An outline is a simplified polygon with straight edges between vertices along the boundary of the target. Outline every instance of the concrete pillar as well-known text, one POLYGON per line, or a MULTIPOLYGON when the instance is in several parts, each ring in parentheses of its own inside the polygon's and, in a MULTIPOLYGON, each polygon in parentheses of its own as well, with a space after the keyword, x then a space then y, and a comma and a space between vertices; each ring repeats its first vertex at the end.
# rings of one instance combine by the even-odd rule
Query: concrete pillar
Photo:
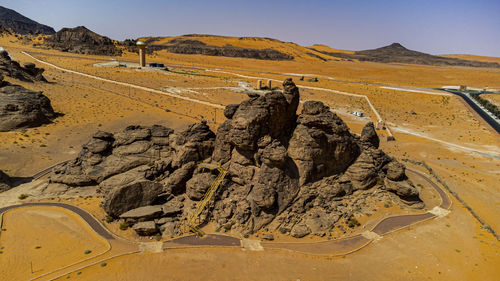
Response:
POLYGON ((141 67, 145 67, 146 65, 146 57, 145 46, 140 46, 139 49, 140 65, 141 67))
POLYGON ((268 89, 272 89, 272 82, 273 81, 269 80, 267 82, 267 87, 268 89))
POLYGON ((146 43, 142 41, 139 41, 135 44, 137 45, 139 49, 140 67, 145 67, 146 65, 146 45, 147 45, 146 43))
POLYGON ((257 88, 259 91, 262 87, 262 80, 258 80, 257 83, 257 88))

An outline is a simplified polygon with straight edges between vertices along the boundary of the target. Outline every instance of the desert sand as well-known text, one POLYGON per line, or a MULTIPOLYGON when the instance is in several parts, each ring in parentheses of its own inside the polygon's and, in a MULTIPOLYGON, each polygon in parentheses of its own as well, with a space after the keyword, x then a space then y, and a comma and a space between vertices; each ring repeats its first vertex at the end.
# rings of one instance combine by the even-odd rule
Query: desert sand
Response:
MULTIPOLYGON (((2 37, 0 43, 20 62, 36 62, 20 51, 25 51, 42 60, 69 69, 109 79, 133 84, 222 105, 241 102, 247 96, 226 87, 238 88, 243 84, 255 86, 258 79, 282 79, 291 76, 298 85, 332 89, 367 96, 393 132, 396 142, 381 142, 381 148, 398 159, 407 158, 425 162, 496 231, 500 232, 500 221, 497 214, 500 207, 500 136, 488 128, 469 111, 458 97, 451 95, 437 95, 382 89, 380 85, 413 86, 429 88, 464 84, 478 88, 500 84, 500 70, 462 67, 444 67, 340 61, 316 62, 304 60, 277 62, 244 59, 173 54, 162 51, 147 59, 167 64, 173 70, 166 73, 145 69, 94 67, 95 63, 110 61, 110 57, 89 56, 35 49, 12 38, 2 37), (299 81, 301 75, 320 78, 318 82, 299 81)), ((250 252, 239 249, 211 249, 171 250, 161 253, 134 254, 107 261, 107 266, 96 265, 70 275, 71 279, 91 280, 100 279, 140 280, 148 276, 148 280, 233 280, 238 279, 261 280, 347 280, 371 279, 422 280, 493 280, 499 275, 500 249, 498 240, 485 230, 458 201, 454 200, 451 212, 447 217, 425 222, 387 236, 357 253, 341 258, 320 257, 281 251, 250 252)), ((64 72, 38 63, 51 84, 30 84, 7 78, 11 82, 35 90, 41 90, 51 99, 55 111, 64 114, 52 123, 38 128, 0 133, 0 168, 12 176, 26 177, 57 163, 76 157, 81 147, 96 130, 119 131, 131 124, 160 124, 177 129, 202 119, 207 120, 214 131, 224 119, 222 112, 211 107, 64 72)), ((317 90, 301 90, 301 99, 321 100, 343 118, 353 132, 359 133, 366 122, 377 121, 365 100, 317 90), (360 118, 350 114, 352 110, 363 111, 367 117, 360 118)), ((26 210, 19 209, 5 215, 9 232, 2 233, 2 247, 14 227, 23 233, 36 233, 32 227, 44 227, 38 223, 26 224, 26 210), (16 225, 8 226, 10 216, 25 216, 16 225)), ((78 232, 78 240, 99 246, 92 234, 83 230, 78 232)), ((137 54, 128 53, 120 58, 114 58, 129 64, 137 61, 137 54)), ((26 268, 26 260, 12 261, 12 268, 26 268)), ((90 212, 100 219, 105 219, 93 202, 90 212)), ((78 257, 84 244, 79 243, 76 249, 68 258, 78 257)), ((50 245, 35 251, 47 249, 58 242, 48 238, 50 245)), ((60 261, 55 260, 43 267, 58 266, 60 261)), ((108 226, 119 234, 118 225, 108 226)), ((9 245, 0 258, 7 258, 9 245)), ((29 242, 15 247, 32 247, 29 242)), ((133 233, 121 233, 133 239, 133 233)), ((67 237, 65 244, 75 238, 67 237)))

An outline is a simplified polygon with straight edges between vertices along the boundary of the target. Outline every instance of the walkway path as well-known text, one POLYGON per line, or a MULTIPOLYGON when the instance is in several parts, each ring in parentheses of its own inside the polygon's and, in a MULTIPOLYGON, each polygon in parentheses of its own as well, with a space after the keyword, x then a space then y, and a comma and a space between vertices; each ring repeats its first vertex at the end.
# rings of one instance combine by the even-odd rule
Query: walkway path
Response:
POLYGON ((38 59, 26 52, 22 51, 22 53, 26 55, 40 63, 47 65, 60 70, 90 78, 106 82, 129 87, 141 90, 152 92, 159 94, 192 102, 204 105, 221 109, 225 109, 225 106, 218 104, 208 102, 183 96, 177 95, 162 91, 133 84, 122 82, 117 81, 92 75, 60 67, 51 63, 38 59))
MULTIPOLYGON (((348 253, 366 246, 372 239, 364 237, 361 233, 352 237, 341 239, 314 243, 302 242, 262 242, 263 249, 287 249, 312 254, 344 255, 348 253)), ((176 248, 208 246, 223 246, 238 247, 242 244, 239 238, 216 234, 210 234, 202 238, 192 235, 181 237, 164 242, 164 248, 176 248)), ((54 206, 64 208, 76 213, 84 219, 94 231, 103 237, 108 240, 115 240, 115 236, 110 232, 98 221, 94 217, 84 210, 72 205, 61 203, 28 203, 26 204, 16 205, 0 208, 0 214, 4 212, 15 208, 35 206, 54 206)), ((380 236, 394 231, 437 216, 427 211, 426 213, 409 215, 400 215, 386 218, 380 221, 371 231, 380 236)), ((419 172, 409 169, 406 170, 424 179, 437 191, 441 198, 440 208, 448 210, 451 205, 451 201, 444 191, 437 185, 424 175, 419 172)))

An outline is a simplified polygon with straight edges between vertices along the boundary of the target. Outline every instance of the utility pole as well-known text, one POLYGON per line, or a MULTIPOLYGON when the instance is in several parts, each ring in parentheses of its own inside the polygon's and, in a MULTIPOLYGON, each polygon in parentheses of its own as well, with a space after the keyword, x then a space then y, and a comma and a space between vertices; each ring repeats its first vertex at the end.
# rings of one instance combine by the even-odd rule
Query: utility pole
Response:
POLYGON ((34 273, 33 270, 32 261, 30 261, 30 265, 31 273, 33 274, 34 273))

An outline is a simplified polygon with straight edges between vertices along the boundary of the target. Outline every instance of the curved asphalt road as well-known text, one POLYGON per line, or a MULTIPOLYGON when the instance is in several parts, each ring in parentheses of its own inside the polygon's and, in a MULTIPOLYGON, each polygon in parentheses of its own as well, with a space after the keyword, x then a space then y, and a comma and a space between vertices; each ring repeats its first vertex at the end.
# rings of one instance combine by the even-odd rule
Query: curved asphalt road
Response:
MULTIPOLYGON (((285 249, 313 254, 330 254, 334 252, 348 253, 359 250, 370 243, 371 239, 357 235, 348 238, 314 243, 293 242, 291 243, 273 242, 261 242, 263 247, 269 249, 285 249)), ((178 238, 164 242, 164 248, 194 247, 205 246, 219 246, 240 247, 242 241, 238 238, 224 235, 214 234, 209 234, 202 238, 192 235, 178 238)), ((86 221, 93 230, 104 238, 110 240, 115 240, 114 236, 98 221, 94 217, 84 210, 72 205, 61 203, 56 203, 43 202, 39 203, 29 203, 4 207, 0 209, 0 214, 9 210, 24 207, 49 206, 60 207, 71 211, 79 215, 82 219, 86 221)), ((371 231, 377 234, 383 235, 425 220, 436 217, 436 215, 429 213, 409 215, 403 215, 385 218, 376 225, 371 231)), ((440 195, 442 202, 439 207, 447 210, 451 205, 450 199, 442 189, 423 174, 414 170, 408 169, 406 170, 426 180, 440 195)))
POLYGON ((500 134, 500 124, 495 120, 474 102, 466 95, 463 93, 458 91, 446 90, 448 92, 452 93, 461 97, 474 111, 498 133, 500 134))
POLYGON ((87 222, 92 229, 101 236, 106 239, 111 240, 115 239, 113 235, 105 228, 92 216, 87 212, 75 206, 63 203, 39 202, 41 203, 29 203, 17 205, 8 206, 6 207, 0 208, 0 214, 9 210, 24 207, 38 207, 43 206, 58 207, 66 209, 71 211, 75 213, 81 217, 85 222, 87 222))

